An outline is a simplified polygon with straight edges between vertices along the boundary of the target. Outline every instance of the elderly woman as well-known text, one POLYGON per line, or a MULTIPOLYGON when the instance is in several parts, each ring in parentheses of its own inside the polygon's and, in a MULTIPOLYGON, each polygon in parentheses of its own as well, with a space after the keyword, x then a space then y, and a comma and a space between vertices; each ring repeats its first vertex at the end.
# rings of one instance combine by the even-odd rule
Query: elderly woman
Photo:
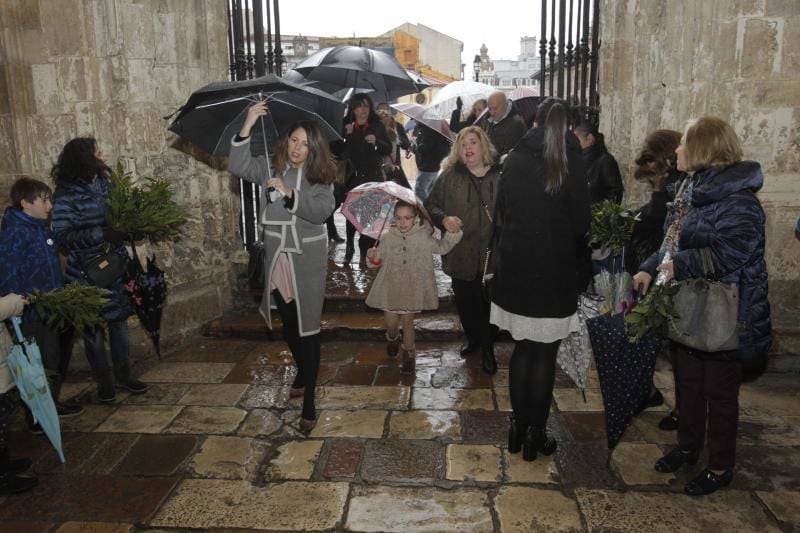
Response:
POLYGON ((579 258, 585 246, 583 238, 589 228, 590 214, 585 172, 578 141, 568 129, 569 106, 562 100, 547 98, 537 109, 533 129, 529 130, 505 161, 495 216, 495 246, 496 266, 491 308, 491 322, 510 333, 515 343, 510 363, 509 386, 513 413, 508 434, 508 453, 522 452, 524 461, 535 460, 538 452, 548 456, 556 451, 557 442, 545 433, 554 387, 556 358, 560 341, 579 328, 577 311, 579 258))
POLYGON ((328 144, 318 126, 309 121, 300 121, 293 125, 277 147, 272 163, 272 175, 268 173, 267 159, 263 156, 252 157, 250 151, 250 132, 257 119, 269 112, 265 103, 257 103, 251 107, 238 135, 233 140, 230 153, 229 170, 235 175, 263 186, 270 193, 263 197, 260 219, 263 229, 266 272, 265 290, 260 309, 271 329, 271 306, 277 307, 283 323, 283 333, 297 366, 297 372, 289 395, 304 397, 300 426, 303 431, 310 431, 316 425, 315 388, 320 362, 320 343, 319 336, 327 270, 327 234, 324 224, 334 209, 333 184, 336 170, 329 151, 328 144))
POLYGON ((767 299, 768 274, 764 257, 765 241, 765 214, 755 193, 763 186, 763 177, 759 163, 743 160, 740 141, 730 125, 718 118, 704 117, 689 124, 677 150, 677 169, 694 174, 692 183, 682 194, 689 198, 689 207, 678 221, 679 236, 670 260, 659 265, 661 258, 657 252, 641 265, 641 270, 634 278, 634 286, 646 291, 657 272, 664 272, 667 281, 707 277, 703 258, 710 258, 715 278, 722 282, 737 284, 739 293, 738 321, 741 326, 738 349, 711 353, 679 345, 677 376, 679 408, 678 446, 656 462, 655 470, 670 474, 685 464, 695 465, 704 446, 707 425, 709 461, 707 467, 684 487, 685 493, 696 496, 709 494, 731 483, 735 462, 739 388, 741 382, 742 364, 759 360, 767 353, 772 341, 769 303, 767 299))
POLYGON ((452 286, 462 327, 466 336, 466 343, 461 351, 462 357, 481 349, 483 370, 492 375, 498 370, 493 348, 496 331, 489 323, 489 303, 483 294, 482 279, 487 252, 492 232, 492 218, 500 177, 500 170, 494 163, 496 153, 486 133, 480 127, 470 126, 459 131, 442 172, 424 206, 436 225, 444 230, 452 232, 463 230, 462 240, 443 258, 443 271, 452 278, 452 286))

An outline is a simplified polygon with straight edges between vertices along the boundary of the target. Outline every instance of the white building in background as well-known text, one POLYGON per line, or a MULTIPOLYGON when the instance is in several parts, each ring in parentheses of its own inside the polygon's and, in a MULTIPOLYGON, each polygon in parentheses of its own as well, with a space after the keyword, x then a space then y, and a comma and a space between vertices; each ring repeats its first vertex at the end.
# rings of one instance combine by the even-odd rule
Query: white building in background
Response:
POLYGON ((491 59, 485 44, 480 48, 481 66, 479 74, 479 81, 502 90, 511 90, 520 86, 531 86, 536 84, 535 75, 539 72, 541 65, 538 50, 539 44, 535 36, 531 37, 520 37, 520 53, 516 60, 508 59, 491 59))
POLYGON ((420 40, 419 51, 419 64, 427 65, 434 69, 455 79, 462 79, 463 67, 461 61, 461 54, 463 50, 463 42, 422 24, 404 23, 380 35, 380 37, 390 37, 398 30, 409 34, 420 40))

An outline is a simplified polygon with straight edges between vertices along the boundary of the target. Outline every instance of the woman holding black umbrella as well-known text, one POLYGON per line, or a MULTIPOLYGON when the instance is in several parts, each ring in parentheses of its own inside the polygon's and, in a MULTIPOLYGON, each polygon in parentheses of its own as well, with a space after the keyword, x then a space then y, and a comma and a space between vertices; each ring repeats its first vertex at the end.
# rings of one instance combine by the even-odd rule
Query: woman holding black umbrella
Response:
MULTIPOLYGON (((379 116, 374 110, 372 101, 367 94, 362 93, 353 95, 349 102, 349 110, 344 122, 344 133, 343 157, 347 162, 348 167, 345 186, 348 191, 364 183, 383 180, 381 169, 384 158, 392 153, 392 144, 379 116)), ((356 228, 348 221, 346 227, 347 240, 344 261, 346 265, 352 261, 355 251, 354 243, 356 228)), ((360 260, 359 265, 365 269, 368 249, 374 245, 375 240, 362 234, 359 239, 360 260)))
POLYGON ((337 173, 324 135, 315 123, 303 119, 291 127, 276 149, 271 168, 265 156, 252 157, 250 150, 250 133, 257 120, 269 112, 266 103, 260 102, 249 108, 244 124, 230 146, 229 170, 238 177, 267 187, 268 194, 260 215, 264 241, 266 271, 265 290, 260 309, 271 329, 271 306, 277 307, 282 319, 284 336, 291 350, 298 370, 290 394, 304 397, 300 426, 303 431, 310 431, 317 424, 314 400, 316 382, 320 361, 320 347, 319 334, 327 271, 327 233, 324 223, 334 210, 333 182, 337 173))

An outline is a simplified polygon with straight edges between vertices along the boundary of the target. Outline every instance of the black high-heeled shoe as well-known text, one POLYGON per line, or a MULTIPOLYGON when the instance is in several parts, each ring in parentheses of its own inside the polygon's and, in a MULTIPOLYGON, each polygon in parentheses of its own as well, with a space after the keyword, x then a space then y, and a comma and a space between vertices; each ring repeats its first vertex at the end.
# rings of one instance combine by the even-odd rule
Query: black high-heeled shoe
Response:
POLYGON ((699 458, 699 453, 675 448, 669 452, 655 463, 654 468, 657 471, 663 473, 672 473, 676 471, 685 464, 691 465, 695 465, 699 458))
POLYGON ((355 251, 354 243, 348 242, 346 245, 345 255, 343 261, 344 265, 349 265, 352 261, 355 251))
POLYGON ((523 459, 526 461, 532 461, 536 459, 538 453, 547 456, 551 455, 557 450, 557 442, 553 437, 548 437, 544 429, 536 428, 529 426, 526 431, 522 449, 523 459))
POLYGON ((490 375, 496 374, 497 370, 497 362, 493 350, 489 349, 482 352, 482 367, 483 371, 490 375))
POLYGON ((510 419, 510 424, 508 434, 508 451, 513 454, 518 453, 522 450, 523 442, 525 438, 527 427, 526 425, 518 424, 513 416, 510 419))
POLYGON ((728 469, 719 475, 708 469, 705 469, 696 477, 685 485, 684 490, 685 494, 692 496, 701 496, 710 494, 722 488, 727 486, 731 483, 733 475, 732 469, 728 469))

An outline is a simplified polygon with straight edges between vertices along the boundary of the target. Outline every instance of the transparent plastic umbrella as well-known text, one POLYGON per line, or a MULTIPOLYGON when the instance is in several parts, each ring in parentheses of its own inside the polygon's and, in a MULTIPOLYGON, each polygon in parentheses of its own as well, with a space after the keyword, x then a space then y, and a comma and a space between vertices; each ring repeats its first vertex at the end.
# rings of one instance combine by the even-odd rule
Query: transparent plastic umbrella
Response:
POLYGON ((369 182, 356 187, 348 192, 341 209, 342 214, 353 224, 358 232, 375 239, 379 239, 383 232, 389 229, 391 222, 394 218, 394 206, 399 200, 416 206, 426 223, 432 227, 429 215, 422 205, 422 201, 417 198, 413 191, 394 182, 387 181, 385 182, 369 182))
POLYGON ((15 331, 16 340, 8 356, 7 363, 21 398, 29 408, 36 423, 38 423, 52 444, 61 462, 65 462, 59 420, 55 404, 52 397, 41 358, 40 350, 34 340, 26 340, 21 331, 21 319, 13 316, 11 320, 15 331))
POLYGON ((469 80, 459 80, 448 84, 438 91, 434 96, 424 115, 426 118, 435 119, 450 120, 452 113, 457 108, 457 99, 461 97, 462 105, 462 109, 469 110, 476 100, 487 98, 495 89, 491 86, 473 81, 469 80))

